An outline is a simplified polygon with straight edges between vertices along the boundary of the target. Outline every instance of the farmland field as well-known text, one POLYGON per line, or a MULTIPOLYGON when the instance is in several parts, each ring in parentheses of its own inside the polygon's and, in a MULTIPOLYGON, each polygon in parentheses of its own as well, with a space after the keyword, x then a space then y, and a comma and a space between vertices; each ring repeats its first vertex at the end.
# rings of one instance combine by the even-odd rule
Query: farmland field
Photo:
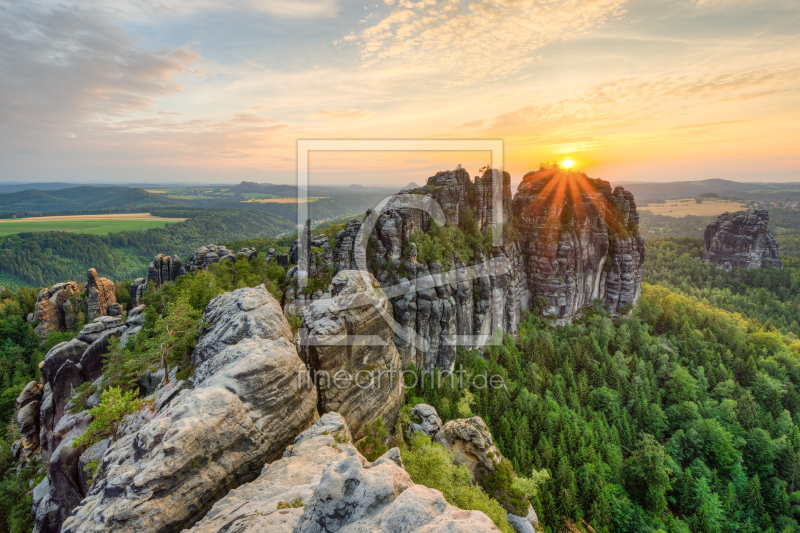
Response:
POLYGON ((102 235, 114 232, 133 230, 143 230, 163 227, 168 224, 185 220, 184 218, 164 218, 152 216, 148 213, 89 215, 42 217, 35 217, 19 219, 8 219, 0 220, 0 237, 26 232, 35 232, 56 231, 102 235))
POLYGON ((686 215, 709 216, 719 215, 725 212, 732 212, 747 209, 747 206, 739 202, 734 202, 725 200, 705 199, 702 204, 697 204, 693 198, 683 199, 669 200, 664 204, 650 204, 646 206, 639 207, 640 210, 647 210, 657 215, 663 215, 673 217, 682 217, 686 215))

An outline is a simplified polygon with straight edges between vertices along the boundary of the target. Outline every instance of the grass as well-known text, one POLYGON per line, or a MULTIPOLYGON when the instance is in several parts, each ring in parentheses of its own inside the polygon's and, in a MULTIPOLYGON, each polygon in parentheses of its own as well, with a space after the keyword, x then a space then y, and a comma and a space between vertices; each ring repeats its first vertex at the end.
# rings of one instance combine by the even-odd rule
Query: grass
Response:
POLYGON ((708 216, 712 216, 721 214, 725 212, 733 212, 746 209, 748 208, 739 202, 734 202, 726 200, 708 199, 704 199, 703 204, 697 204, 693 198, 681 199, 669 200, 664 204, 650 204, 639 209, 650 211, 654 214, 675 217, 682 217, 687 215, 708 216))
POLYGON ((163 227, 170 223, 179 222, 186 219, 180 218, 168 218, 154 217, 145 212, 137 214, 103 215, 85 215, 54 217, 35 217, 20 219, 10 219, 0 220, 0 237, 27 232, 36 232, 57 231, 103 235, 113 232, 133 230, 143 230, 163 227))

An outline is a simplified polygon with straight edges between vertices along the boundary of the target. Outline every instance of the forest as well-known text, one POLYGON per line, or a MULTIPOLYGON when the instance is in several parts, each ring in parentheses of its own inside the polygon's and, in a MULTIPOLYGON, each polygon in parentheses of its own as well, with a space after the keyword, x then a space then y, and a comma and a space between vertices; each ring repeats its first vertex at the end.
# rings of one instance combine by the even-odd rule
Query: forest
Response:
MULTIPOLYGON (((555 325, 535 308, 526 314, 516 335, 500 335, 482 352, 460 349, 456 364, 466 383, 480 383, 468 378, 481 374, 503 376, 503 388, 461 388, 451 377, 429 376, 406 391, 404 413, 420 401, 435 406, 443 421, 474 415, 483 417, 526 498, 533 502, 545 531, 649 532, 800 532, 800 341, 797 336, 800 260, 784 256, 784 269, 726 271, 700 261, 702 239, 687 237, 648 240, 642 297, 629 316, 613 316, 596 304, 570 324, 555 325)), ((189 359, 203 310, 212 297, 237 287, 264 284, 279 298, 285 274, 282 268, 262 260, 243 261, 226 262, 147 293, 145 326, 139 343, 113 347, 107 359, 100 392, 132 409, 136 407, 135 378, 145 369, 164 364, 179 367, 182 376, 192 372, 189 359)), ((37 377, 39 363, 52 345, 75 336, 80 324, 72 331, 49 334, 43 345, 24 318, 34 307, 37 289, 22 287, 0 291, 0 415, 8 428, 0 445, 0 531, 30 532, 30 487, 42 476, 36 464, 19 469, 13 465, 10 446, 18 437, 13 419, 16 396, 27 382, 37 377)), ((413 480, 441 489, 451 503, 485 511, 503 531, 510 531, 498 502, 479 486, 472 487, 437 446, 422 438, 400 443, 413 480)), ((285 249, 292 239, 252 238, 229 244, 285 249)), ((125 285, 117 283, 118 300, 129 303, 125 285)), ((93 391, 80 389, 73 400, 78 404, 93 391)), ((125 242, 146 246, 150 240, 112 241, 106 247, 125 242)), ((376 443, 386 430, 375 428, 376 443)))
POLYGON ((68 279, 84 280, 88 268, 96 268, 100 275, 114 279, 126 279, 146 275, 148 265, 156 254, 178 255, 185 259, 197 248, 207 243, 229 240, 270 237, 293 230, 295 224, 287 219, 262 212, 248 212, 246 217, 241 210, 214 211, 200 210, 190 219, 161 228, 113 233, 103 236, 57 232, 23 233, 0 238, 0 276, 0 284, 13 287, 23 285, 40 286, 49 285, 68 279))

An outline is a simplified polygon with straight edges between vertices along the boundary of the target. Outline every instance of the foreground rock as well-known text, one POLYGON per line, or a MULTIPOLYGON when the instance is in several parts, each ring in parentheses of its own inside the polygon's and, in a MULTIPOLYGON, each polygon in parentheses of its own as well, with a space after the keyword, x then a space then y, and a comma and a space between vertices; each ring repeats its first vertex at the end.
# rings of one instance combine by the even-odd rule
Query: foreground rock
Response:
POLYGON ((344 417, 358 441, 364 434, 364 427, 381 417, 386 427, 393 427, 401 408, 404 386, 400 357, 393 342, 392 316, 389 304, 373 277, 368 273, 344 269, 334 277, 330 287, 331 297, 313 301, 304 312, 303 328, 299 337, 300 354, 310 369, 319 393, 319 412, 338 412, 344 417))
POLYGON ((228 346, 234 345, 243 339, 256 336, 267 339, 276 339, 280 338, 293 339, 292 332, 279 305, 275 305, 276 301, 263 286, 256 288, 242 288, 221 295, 210 302, 205 311, 202 323, 210 325, 202 329, 192 356, 192 365, 197 369, 206 361, 228 346))
MULTIPOLYGON (((166 404, 160 399, 155 404, 156 412, 137 429, 109 444, 100 464, 102 474, 63 526, 62 532, 114 531, 119 532, 169 532, 190 526, 204 515, 213 504, 232 489, 257 477, 264 463, 278 458, 295 437, 317 419, 316 390, 297 378, 306 371, 292 340, 284 334, 290 330, 281 314, 282 326, 272 329, 275 339, 247 338, 223 347, 222 351, 205 358, 194 379, 194 389, 171 393, 166 404)), ((242 298, 231 302, 230 309, 251 309, 249 302, 258 301, 281 312, 279 305, 262 286, 259 296, 242 290, 231 293, 242 298)))
POLYGON ((727 268, 742 268, 749 269, 764 268, 768 265, 778 268, 782 268, 777 240, 771 234, 768 228, 769 216, 768 211, 742 211, 734 213, 726 213, 720 216, 706 228, 704 235, 704 261, 716 263, 727 268))
POLYGON ((280 460, 265 466, 258 479, 230 493, 216 504, 201 522, 191 529, 190 533, 259 533, 396 531, 409 532, 419 531, 478 532, 499 531, 483 512, 459 510, 447 503, 439 492, 413 483, 403 468, 396 463, 397 449, 392 450, 373 463, 369 463, 352 445, 348 429, 343 417, 336 413, 328 413, 295 440, 280 460))

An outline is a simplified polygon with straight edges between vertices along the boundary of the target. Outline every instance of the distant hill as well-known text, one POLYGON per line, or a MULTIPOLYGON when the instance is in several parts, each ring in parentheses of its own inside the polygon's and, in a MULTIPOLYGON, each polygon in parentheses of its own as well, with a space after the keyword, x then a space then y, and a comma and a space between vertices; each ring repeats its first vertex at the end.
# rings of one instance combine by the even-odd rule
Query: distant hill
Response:
POLYGON ((710 179, 697 181, 682 181, 659 183, 629 182, 618 183, 633 194, 637 199, 656 198, 663 198, 670 199, 695 197, 705 193, 715 193, 724 198, 758 199, 771 200, 800 199, 800 182, 786 183, 772 183, 738 182, 722 179, 710 179))
POLYGON ((139 189, 124 187, 107 187, 79 186, 54 190, 28 189, 16 192, 0 194, 0 212, 40 212, 105 209, 113 208, 118 209, 169 206, 189 206, 194 204, 185 200, 170 198, 139 189))

